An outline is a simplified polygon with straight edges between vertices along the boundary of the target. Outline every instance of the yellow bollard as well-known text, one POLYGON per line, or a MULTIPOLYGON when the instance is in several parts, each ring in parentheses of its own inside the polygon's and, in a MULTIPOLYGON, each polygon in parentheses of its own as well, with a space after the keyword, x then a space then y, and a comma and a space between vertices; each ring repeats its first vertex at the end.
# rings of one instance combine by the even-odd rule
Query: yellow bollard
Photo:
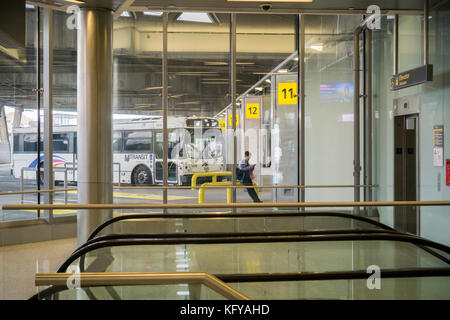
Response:
POLYGON ((205 188, 200 188, 199 190, 198 199, 198 203, 201 204, 205 203, 205 188))
POLYGON ((232 190, 231 188, 227 188, 227 203, 232 203, 232 190))

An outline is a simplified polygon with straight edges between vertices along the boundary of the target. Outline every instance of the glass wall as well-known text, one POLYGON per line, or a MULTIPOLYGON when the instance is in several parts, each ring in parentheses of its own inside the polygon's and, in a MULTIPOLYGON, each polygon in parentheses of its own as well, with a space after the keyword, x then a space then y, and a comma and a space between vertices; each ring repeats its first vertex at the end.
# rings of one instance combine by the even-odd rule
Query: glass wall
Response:
MULTIPOLYGON (((168 13, 168 89, 169 93, 168 120, 168 184, 191 185, 192 175, 197 173, 225 171, 226 167, 224 147, 225 143, 221 128, 216 115, 231 102, 230 83, 230 14, 197 12, 193 13, 168 13)), ((169 202, 197 202, 198 190, 169 190, 169 202)), ((207 197, 218 196, 221 201, 225 201, 225 190, 209 190, 207 197)), ((200 184, 212 180, 201 177, 196 184, 200 184)))
MULTIPOLYGON (((297 81, 297 70, 296 37, 297 15, 276 15, 238 14, 236 27, 237 53, 237 60, 236 64, 237 74, 238 114, 239 120, 237 146, 237 163, 243 161, 245 150, 250 152, 249 164, 256 164, 253 174, 254 181, 259 185, 294 185, 298 183, 298 175, 295 171, 296 167, 298 150, 297 116, 286 118, 285 115, 292 113, 297 115, 297 105, 295 101, 290 105, 281 106, 276 99, 279 82, 288 81, 297 81), (286 152, 280 157, 273 161, 272 153, 274 149, 282 149, 286 152), (274 138, 272 132, 278 132, 274 138)), ((261 200, 271 202, 274 197, 278 196, 276 190, 266 189, 259 189, 259 196, 261 200)), ((238 189, 237 196, 238 202, 251 202, 252 200, 245 189, 238 189)))
MULTIPOLYGON (((157 173, 155 166, 161 138, 162 118, 162 15, 144 12, 130 12, 124 11, 121 16, 114 20, 113 47, 113 150, 114 186, 118 187, 120 175, 120 186, 146 186, 156 183, 157 173)), ((162 190, 134 189, 113 189, 114 203, 162 203, 162 190)))
MULTIPOLYGON (((305 19, 305 152, 305 185, 353 185, 353 163, 354 155, 353 146, 354 114, 353 103, 354 95, 353 34, 356 27, 363 19, 360 15, 327 16, 307 15, 305 19)), ((353 201, 353 188, 328 188, 326 189, 306 189, 305 195, 306 201, 353 201)))
MULTIPOLYGON (((36 86, 36 8, 31 5, 26 5, 25 20, 26 24, 24 48, 12 48, 0 47, 0 176, 0 192, 20 191, 20 182, 21 168, 29 166, 37 156, 37 126, 36 95, 33 90, 36 86), (22 130, 22 136, 17 135, 22 130)), ((37 217, 35 212, 3 212, 0 216, 0 221, 31 219, 37 217)), ((19 195, 7 195, 0 198, 0 204, 17 204, 22 200, 19 195)), ((30 176, 30 180, 25 181, 24 189, 36 189, 36 175, 32 172, 27 172, 30 176)), ((36 201, 36 194, 28 195, 23 201, 36 201)), ((42 24, 41 27, 40 25, 42 39, 42 24)))
MULTIPOLYGON (((62 188, 65 186, 73 188, 77 185, 74 182, 77 176, 76 166, 77 158, 77 32, 76 25, 67 24, 67 21, 71 18, 72 14, 64 11, 58 11, 54 10, 53 13, 53 164, 54 170, 55 188, 62 188), (63 170, 67 170, 67 180, 66 182, 65 175, 63 170)), ((77 191, 72 189, 67 195, 62 192, 55 193, 53 203, 77 203, 77 191)), ((54 210, 52 214, 56 217, 67 215, 76 215, 77 210, 54 210)))

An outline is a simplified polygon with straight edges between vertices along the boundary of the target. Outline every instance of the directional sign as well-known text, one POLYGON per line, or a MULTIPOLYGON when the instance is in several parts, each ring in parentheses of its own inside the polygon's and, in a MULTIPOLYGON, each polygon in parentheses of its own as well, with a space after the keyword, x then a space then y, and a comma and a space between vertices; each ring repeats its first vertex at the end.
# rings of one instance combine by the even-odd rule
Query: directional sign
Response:
POLYGON ((393 91, 412 86, 424 83, 428 81, 433 81, 433 65, 425 65, 420 67, 403 72, 392 76, 391 79, 391 91, 393 91))

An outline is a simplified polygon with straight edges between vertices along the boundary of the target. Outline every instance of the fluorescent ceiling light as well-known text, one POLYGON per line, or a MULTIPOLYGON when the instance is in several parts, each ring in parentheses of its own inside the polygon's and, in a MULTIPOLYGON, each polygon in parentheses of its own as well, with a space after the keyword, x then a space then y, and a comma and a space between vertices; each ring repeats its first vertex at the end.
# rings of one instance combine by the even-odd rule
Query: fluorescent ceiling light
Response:
POLYGON ((311 45, 310 48, 317 51, 322 51, 323 49, 323 45, 321 44, 317 44, 315 45, 311 45))
POLYGON ((395 17, 394 15, 388 15, 387 18, 388 20, 392 20, 396 18, 395 17))
MULTIPOLYGON (((158 86, 156 87, 148 87, 140 90, 146 90, 144 91, 153 90, 160 90, 164 88, 162 86, 158 86)), ((170 86, 168 86, 168 88, 173 88, 170 86)))
POLYGON ((210 16, 206 13, 196 12, 184 12, 176 19, 179 21, 202 22, 200 23, 213 23, 213 21, 210 16))
POLYGON ((228 65, 228 63, 226 62, 222 62, 216 61, 218 62, 204 62, 204 65, 228 65))
POLYGON ((162 16, 163 12, 158 12, 144 11, 143 13, 144 15, 155 16, 162 16))
POLYGON ((278 73, 287 73, 288 71, 288 69, 280 69, 279 68, 278 73))
MULTIPOLYGON (((267 2, 271 2, 269 3, 277 2, 313 2, 313 0, 271 0, 267 2)), ((258 0, 226 0, 229 2, 262 2, 264 1, 258 0)))
POLYGON ((28 9, 34 9, 35 8, 34 5, 30 4, 26 4, 25 7, 28 9))
POLYGON ((120 16, 123 17, 131 17, 130 13, 127 11, 123 11, 120 16))
POLYGON ((78 0, 64 0, 65 2, 69 2, 77 4, 85 4, 85 0, 82 1, 78 0))
POLYGON ((261 87, 255 87, 255 90, 258 91, 263 91, 263 88, 261 87))
POLYGON ((265 82, 270 83, 271 83, 271 80, 270 79, 266 79, 265 82))
POLYGON ((189 102, 180 102, 176 104, 185 105, 195 104, 199 104, 202 102, 198 101, 193 101, 189 102))

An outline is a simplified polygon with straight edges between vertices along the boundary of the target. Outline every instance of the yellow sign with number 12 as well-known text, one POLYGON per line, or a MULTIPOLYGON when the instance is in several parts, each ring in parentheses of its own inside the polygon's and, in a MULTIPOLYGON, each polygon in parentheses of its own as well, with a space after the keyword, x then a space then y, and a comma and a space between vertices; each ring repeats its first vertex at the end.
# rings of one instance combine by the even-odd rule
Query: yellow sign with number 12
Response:
POLYGON ((259 103, 247 103, 246 106, 246 118, 249 119, 259 119, 259 103))
POLYGON ((290 82, 288 83, 278 83, 278 104, 281 105, 297 104, 297 83, 295 82, 290 82))

